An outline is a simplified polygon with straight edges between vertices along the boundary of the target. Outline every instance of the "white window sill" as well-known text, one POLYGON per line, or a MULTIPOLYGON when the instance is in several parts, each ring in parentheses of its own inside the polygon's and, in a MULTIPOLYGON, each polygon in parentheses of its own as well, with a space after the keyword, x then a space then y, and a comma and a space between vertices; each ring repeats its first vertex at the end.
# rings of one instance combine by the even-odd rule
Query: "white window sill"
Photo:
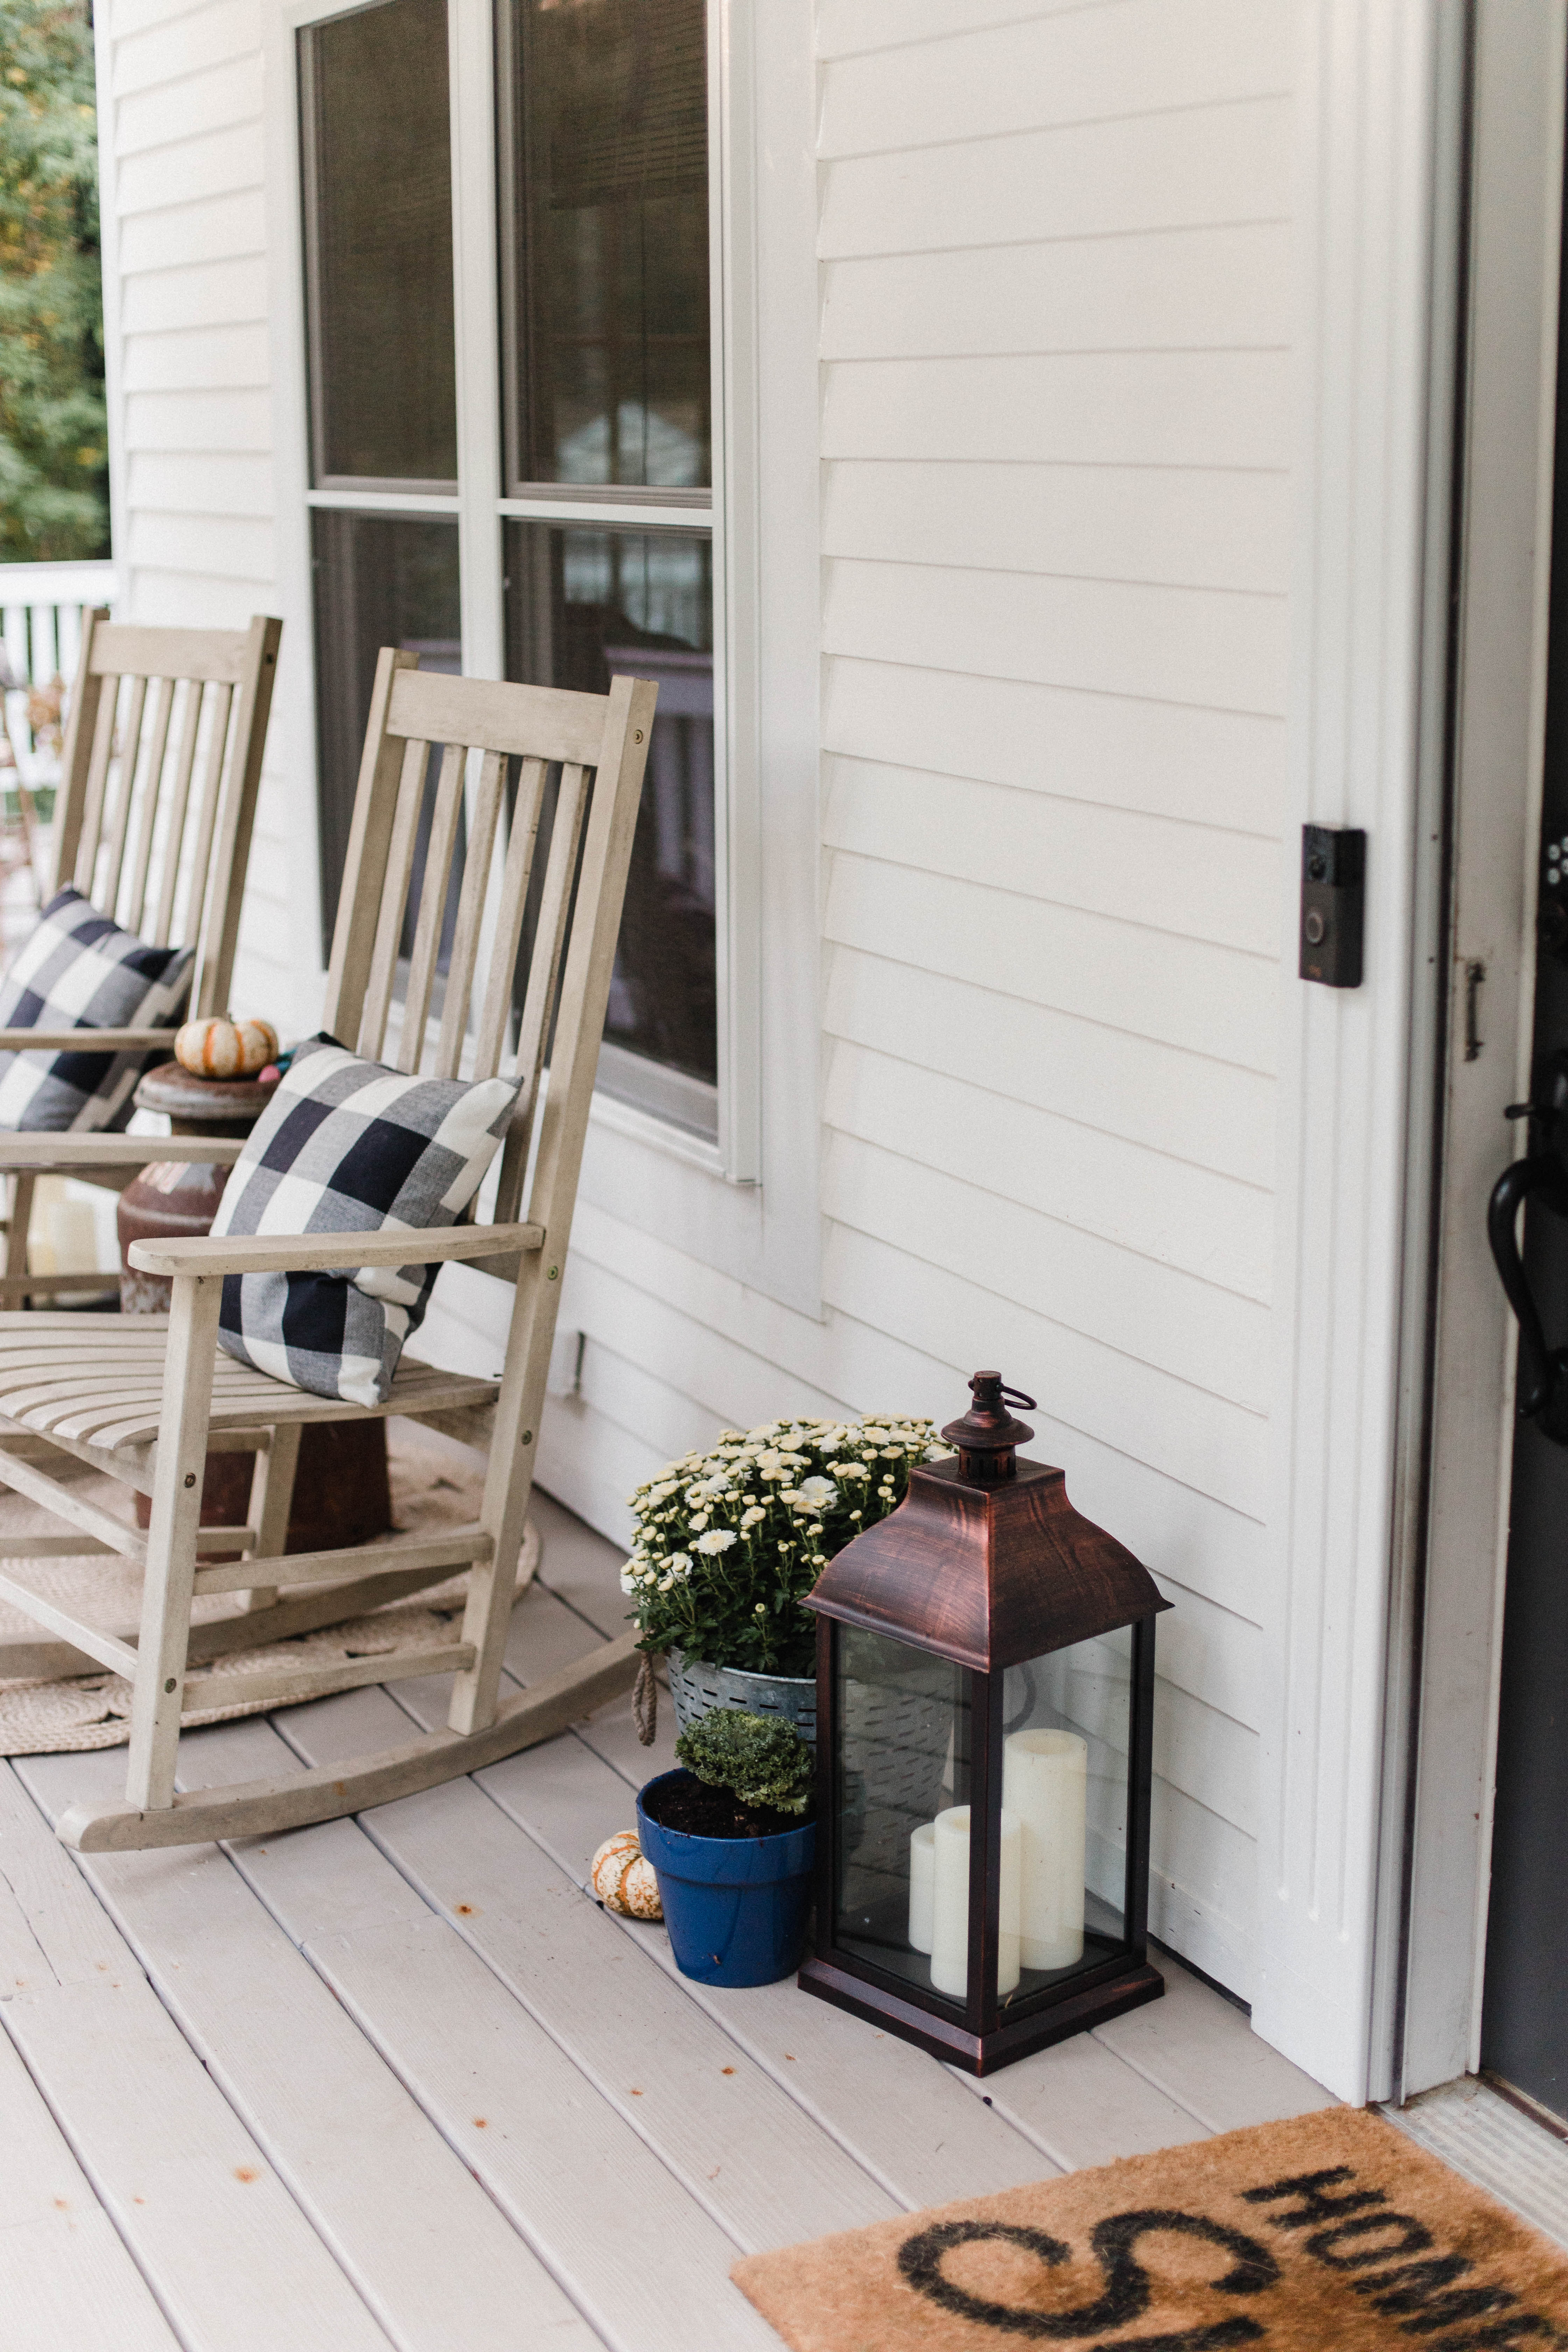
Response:
POLYGON ((600 1090, 595 1091, 589 1123, 658 1150, 729 1182, 719 1146, 600 1090))

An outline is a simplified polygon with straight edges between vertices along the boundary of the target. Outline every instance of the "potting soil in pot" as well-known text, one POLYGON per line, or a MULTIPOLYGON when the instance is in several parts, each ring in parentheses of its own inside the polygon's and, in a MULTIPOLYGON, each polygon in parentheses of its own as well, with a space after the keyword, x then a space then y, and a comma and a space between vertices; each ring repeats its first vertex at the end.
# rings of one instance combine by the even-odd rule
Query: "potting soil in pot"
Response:
POLYGON ((664 1828, 688 1835, 720 1839, 759 1838, 800 1829, 805 1823, 802 1816, 769 1807, 744 1804, 730 1790, 704 1783, 689 1771, 668 1776, 651 1790, 651 1804, 645 1799, 650 1816, 664 1828))

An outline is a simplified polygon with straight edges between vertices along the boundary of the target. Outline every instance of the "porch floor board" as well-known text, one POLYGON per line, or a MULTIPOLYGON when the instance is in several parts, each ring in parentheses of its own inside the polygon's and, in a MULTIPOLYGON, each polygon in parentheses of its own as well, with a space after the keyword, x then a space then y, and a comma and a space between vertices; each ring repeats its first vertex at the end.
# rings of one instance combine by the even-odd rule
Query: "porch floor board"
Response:
MULTIPOLYGON (((59 1848, 48 1824, 68 1802, 119 1787, 124 1751, 16 1759, 0 1777, 0 2129, 26 2158, 0 2164, 7 2294, 0 2347, 613 2347, 616 2352, 763 2352, 777 2340, 727 2278, 737 2254, 1330 2103, 1328 2094, 1252 2035, 1244 2014, 1170 1961, 1165 2000, 978 2084, 784 1984, 742 1993, 692 1986, 678 1975, 663 1932, 606 1915, 582 1892, 594 1847, 632 1819, 631 1790, 673 1754, 668 1702, 654 1750, 638 1748, 627 1704, 521 1757, 359 1818, 234 1845, 86 1858, 59 1848)), ((184 1785, 304 1768, 445 1718, 447 1680, 368 1689, 186 1736, 184 1785)), ((541 1496, 543 1570, 515 1616, 507 1665, 517 1680, 562 1665, 624 1622, 615 1549, 541 1496)))

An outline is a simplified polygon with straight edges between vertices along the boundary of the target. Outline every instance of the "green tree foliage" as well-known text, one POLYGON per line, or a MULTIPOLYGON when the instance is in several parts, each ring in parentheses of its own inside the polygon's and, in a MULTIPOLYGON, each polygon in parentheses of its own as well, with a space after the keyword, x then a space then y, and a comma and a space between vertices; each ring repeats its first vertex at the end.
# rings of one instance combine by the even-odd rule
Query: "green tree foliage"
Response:
POLYGON ((103 369, 92 24, 86 0, 0 0, 0 561, 59 561, 99 556, 108 552, 107 436, 103 369))

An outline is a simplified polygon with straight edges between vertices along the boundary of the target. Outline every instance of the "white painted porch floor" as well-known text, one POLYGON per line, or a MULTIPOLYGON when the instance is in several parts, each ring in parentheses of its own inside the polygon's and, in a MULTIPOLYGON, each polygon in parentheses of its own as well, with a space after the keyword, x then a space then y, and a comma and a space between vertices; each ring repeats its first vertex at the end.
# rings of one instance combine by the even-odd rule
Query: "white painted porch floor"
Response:
MULTIPOLYGON (((513 2352, 543 2345, 634 2352, 764 2352, 779 2341, 728 2280, 736 2254, 1330 2104, 1326 2092, 1253 2035, 1243 2014, 1173 1963, 1163 2000, 976 2084, 784 1984, 742 1994, 700 1990, 677 1975, 663 1932, 613 1919, 581 1891, 595 1845, 633 1820, 632 1790, 671 1752, 667 1701, 656 1751, 639 1749, 626 1706, 488 1772, 363 1816, 251 1843, 79 1862, 57 1844, 48 1823, 73 1797, 121 1785, 124 1750, 16 1760, 0 1778, 0 2352, 513 2352)), ((382 1744, 445 1713, 444 1683, 372 1689, 190 1736, 181 1748, 187 1781, 244 1778, 382 1744)), ((542 1496, 542 1575, 517 1611, 510 1659, 522 1679, 576 1655, 623 1620, 614 1549, 542 1496)))

